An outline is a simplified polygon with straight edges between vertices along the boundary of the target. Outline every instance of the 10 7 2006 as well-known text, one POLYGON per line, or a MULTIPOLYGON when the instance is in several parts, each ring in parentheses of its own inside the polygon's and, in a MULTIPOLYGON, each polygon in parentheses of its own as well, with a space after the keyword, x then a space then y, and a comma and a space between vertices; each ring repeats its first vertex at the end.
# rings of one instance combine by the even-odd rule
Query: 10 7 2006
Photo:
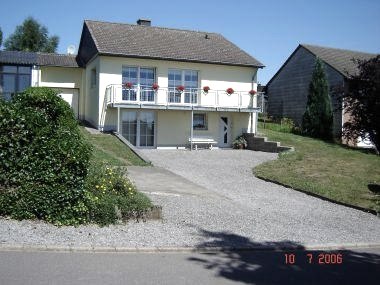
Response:
MULTIPOLYGON (((331 265, 342 264, 343 262, 343 255, 340 253, 305 253, 307 263, 311 264, 315 264, 324 265, 322 264, 331 265)), ((285 264, 291 265, 296 264, 297 255, 294 253, 284 253, 285 264)))

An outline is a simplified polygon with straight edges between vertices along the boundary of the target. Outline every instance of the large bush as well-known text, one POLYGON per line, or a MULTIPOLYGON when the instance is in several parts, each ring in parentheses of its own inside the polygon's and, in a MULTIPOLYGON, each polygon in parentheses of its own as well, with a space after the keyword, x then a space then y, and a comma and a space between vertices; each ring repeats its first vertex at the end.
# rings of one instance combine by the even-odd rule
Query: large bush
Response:
POLYGON ((15 96, 11 102, 0 101, 0 215, 9 215, 17 219, 32 218, 44 219, 55 224, 76 224, 85 222, 88 216, 87 199, 84 183, 91 154, 91 147, 84 139, 79 130, 71 108, 65 101, 58 97, 56 92, 51 88, 30 88, 22 93, 15 96))

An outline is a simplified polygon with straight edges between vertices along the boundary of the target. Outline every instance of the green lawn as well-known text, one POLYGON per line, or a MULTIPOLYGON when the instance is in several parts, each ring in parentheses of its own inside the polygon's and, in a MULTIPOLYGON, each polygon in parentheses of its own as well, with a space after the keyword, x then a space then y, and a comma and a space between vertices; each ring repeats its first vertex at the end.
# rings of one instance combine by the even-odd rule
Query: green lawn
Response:
POLYGON ((139 158, 135 153, 118 139, 114 136, 110 134, 90 134, 85 128, 81 126, 80 128, 83 134, 86 138, 94 147, 94 151, 93 162, 103 162, 108 165, 115 166, 125 166, 134 165, 143 166, 148 164, 139 158))
POLYGON ((280 154, 279 159, 265 163, 254 168, 254 172, 256 176, 283 184, 293 188, 302 190, 313 193, 341 202, 357 206, 375 210, 380 212, 380 195, 376 195, 368 189, 368 184, 375 184, 380 185, 380 157, 368 151, 352 149, 336 144, 323 142, 323 141, 283 132, 260 128, 261 124, 259 126, 259 132, 263 135, 267 136, 270 140, 280 141, 282 145, 295 146, 294 152, 280 154))

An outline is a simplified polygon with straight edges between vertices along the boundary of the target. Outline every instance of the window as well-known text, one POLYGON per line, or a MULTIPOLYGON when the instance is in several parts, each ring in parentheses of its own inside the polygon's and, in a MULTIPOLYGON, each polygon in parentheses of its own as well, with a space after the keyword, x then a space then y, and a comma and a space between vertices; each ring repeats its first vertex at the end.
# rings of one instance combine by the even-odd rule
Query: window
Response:
POLYGON ((31 85, 31 66, 20 66, 0 65, 0 97, 2 97, 6 100, 10 100, 14 94, 22 91, 31 85))
POLYGON ((193 129, 196 130, 206 130, 208 129, 207 124, 207 117, 205 113, 194 113, 193 116, 193 129))
POLYGON ((186 70, 184 72, 184 85, 186 89, 185 90, 185 103, 197 103, 198 74, 198 71, 186 70))
POLYGON ((152 89, 152 86, 155 81, 155 68, 138 67, 128 66, 122 66, 122 84, 130 83, 134 86, 131 88, 123 88, 123 100, 136 101, 139 96, 140 101, 146 101, 153 102, 155 93, 152 89))
POLYGON ((190 103, 197 104, 198 80, 198 71, 190 70, 185 70, 169 69, 168 79, 169 95, 169 102, 174 103, 182 103, 181 96, 181 92, 177 91, 175 87, 182 85, 185 87, 184 96, 184 103, 190 103))
POLYGON ((97 81, 97 75, 96 70, 95 68, 91 70, 91 86, 90 84, 91 88, 92 88, 96 87, 97 81))
POLYGON ((137 127, 137 112, 131 111, 126 111, 122 113, 122 124, 121 128, 122 130, 122 134, 128 141, 134 145, 136 145, 137 127))

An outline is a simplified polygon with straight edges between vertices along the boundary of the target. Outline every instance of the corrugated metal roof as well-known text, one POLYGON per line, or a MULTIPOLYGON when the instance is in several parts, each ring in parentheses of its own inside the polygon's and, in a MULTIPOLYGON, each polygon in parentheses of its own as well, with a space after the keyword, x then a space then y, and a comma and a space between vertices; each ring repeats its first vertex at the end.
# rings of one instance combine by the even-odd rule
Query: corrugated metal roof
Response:
POLYGON ((97 50, 99 54, 159 59, 211 63, 244 66, 263 67, 263 64, 219 34, 215 33, 173 29, 157 27, 104 22, 86 20, 85 24, 88 28, 97 50))

